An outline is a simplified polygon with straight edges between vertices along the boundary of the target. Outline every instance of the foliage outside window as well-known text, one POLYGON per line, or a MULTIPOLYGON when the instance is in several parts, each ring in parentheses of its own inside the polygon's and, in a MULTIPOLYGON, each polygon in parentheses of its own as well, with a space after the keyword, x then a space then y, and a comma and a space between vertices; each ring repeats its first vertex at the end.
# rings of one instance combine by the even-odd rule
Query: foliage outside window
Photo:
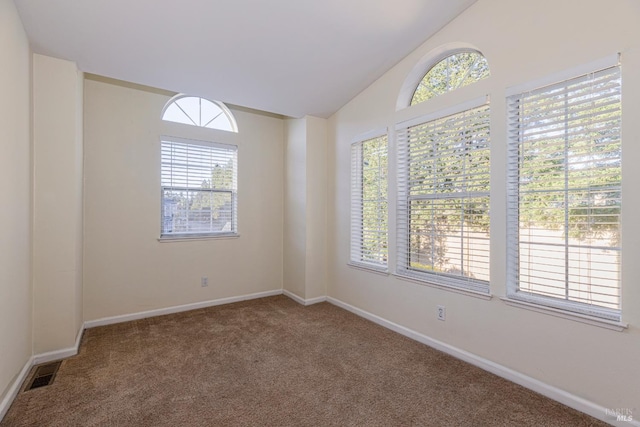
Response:
POLYGON ((237 230, 237 146, 163 137, 161 144, 162 225, 161 238, 235 235, 237 230))
POLYGON ((387 192, 388 162, 387 135, 353 143, 351 151, 351 263, 377 269, 386 269, 388 256, 388 209, 387 192))
POLYGON ((620 320, 620 274, 621 260, 620 237, 621 181, 621 88, 620 67, 614 67, 529 92, 516 94, 508 99, 510 133, 509 148, 509 267, 510 297, 616 321, 620 320))
POLYGON ((437 284, 484 293, 489 293, 489 210, 490 158, 489 105, 482 106, 445 117, 430 120, 422 118, 398 126, 399 164, 398 223, 398 274, 437 284))
POLYGON ((412 106, 430 99, 438 95, 472 84, 489 76, 489 67, 486 58, 479 53, 474 51, 465 51, 452 54, 448 56, 431 67, 416 88, 411 101, 412 106))

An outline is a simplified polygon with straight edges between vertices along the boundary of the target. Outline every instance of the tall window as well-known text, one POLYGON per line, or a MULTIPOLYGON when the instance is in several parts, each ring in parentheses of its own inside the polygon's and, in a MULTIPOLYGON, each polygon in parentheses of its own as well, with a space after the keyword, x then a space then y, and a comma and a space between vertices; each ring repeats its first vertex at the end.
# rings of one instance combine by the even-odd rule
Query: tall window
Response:
POLYGON ((429 69, 416 88, 411 101, 410 105, 414 105, 423 102, 436 96, 472 84, 489 76, 489 67, 486 58, 477 51, 464 51, 454 53, 444 58, 429 69))
POLYGON ((387 152, 387 135, 353 143, 351 151, 351 263, 358 265, 376 269, 386 269, 388 256, 387 183, 388 169, 387 152))
POLYGON ((211 101, 200 97, 182 95, 178 95, 168 102, 163 111, 162 120, 180 123, 195 126, 223 130, 233 132, 237 132, 237 127, 234 116, 223 103, 211 101))
POLYGON ((485 104, 477 107, 440 118, 422 118, 398 125, 399 167, 398 218, 398 274, 437 284, 484 293, 489 293, 489 184, 490 180, 489 105, 485 104))
POLYGON ((621 86, 620 67, 616 66, 528 92, 515 94, 508 99, 509 121, 508 231, 509 235, 509 297, 616 321, 620 321, 620 264, 621 154, 621 86))
POLYGON ((237 146, 174 138, 163 137, 161 141, 162 226, 161 237, 166 238, 233 235, 237 233, 237 146))

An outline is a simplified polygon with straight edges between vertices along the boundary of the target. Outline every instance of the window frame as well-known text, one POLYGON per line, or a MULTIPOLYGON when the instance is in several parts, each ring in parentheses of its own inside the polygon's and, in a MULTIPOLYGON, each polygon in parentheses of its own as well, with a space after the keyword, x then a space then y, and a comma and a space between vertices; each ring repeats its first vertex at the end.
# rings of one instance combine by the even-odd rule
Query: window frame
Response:
MULTIPOLYGON (((505 301, 510 304, 539 311, 544 311, 564 317, 571 317, 601 326, 611 325, 621 331, 625 326, 622 322, 622 261, 618 261, 618 291, 619 309, 614 309, 524 291, 519 290, 519 244, 520 176, 519 167, 520 132, 518 128, 518 119, 514 117, 512 104, 530 92, 542 91, 547 88, 569 86, 573 81, 617 67, 620 80, 622 76, 619 55, 609 57, 549 76, 543 79, 507 89, 506 94, 508 120, 507 127, 508 133, 507 200, 507 285, 505 301)), ((622 151, 622 127, 623 113, 620 107, 619 118, 619 128, 620 154, 622 151)), ((620 174, 618 189, 622 192, 622 174, 620 174)), ((621 231, 622 220, 618 220, 618 226, 621 231)), ((565 275, 565 287, 569 277, 565 275)), ((618 88, 622 94, 622 83, 618 88)), ((564 212, 569 210, 565 205, 564 212)))
MULTIPOLYGON (((351 162, 350 171, 350 248, 348 265, 358 268, 384 273, 388 273, 389 257, 389 140, 388 128, 368 132, 357 137, 350 145, 350 158, 351 162), (363 223, 364 198, 363 179, 365 158, 362 152, 364 143, 384 138, 384 156, 386 160, 385 170, 376 176, 376 181, 379 189, 383 180, 386 192, 373 201, 377 209, 381 209, 380 204, 385 203, 384 214, 386 226, 383 231, 384 235, 382 239, 386 248, 386 260, 378 262, 365 260, 363 242, 365 230, 363 223)), ((378 160, 382 157, 378 154, 378 160)))
MULTIPOLYGON (((415 87, 413 92, 409 101, 409 106, 414 106, 430 100, 436 97, 455 91, 460 88, 474 84, 489 77, 490 75, 490 71, 486 57, 480 52, 474 49, 459 49, 457 50, 448 52, 443 56, 439 57, 439 59, 433 61, 420 80, 415 87), (443 92, 439 93, 434 92, 432 96, 423 101, 415 102, 414 104, 414 99, 423 82, 434 69, 442 63, 449 60, 450 58, 462 54, 472 54, 478 56, 486 63, 487 69, 487 75, 484 76, 464 85, 461 85, 470 74, 471 68, 468 69, 465 74, 465 78, 455 87, 450 87, 448 81, 446 88, 443 92)), ((449 74, 449 71, 451 67, 447 67, 447 78, 449 74)))
MULTIPOLYGON (((489 149, 489 156, 491 151, 490 146, 491 135, 490 131, 491 113, 488 95, 467 102, 426 115, 401 122, 396 125, 397 163, 396 225, 397 229, 396 236, 396 258, 395 275, 401 278, 436 287, 456 292, 460 292, 485 298, 490 298, 490 280, 483 281, 443 274, 431 273, 410 268, 409 264, 410 252, 408 235, 410 231, 409 220, 409 189, 407 185, 409 165, 407 141, 401 134, 411 127, 426 124, 472 110, 487 106, 487 118, 489 149), (406 161, 406 166, 402 163, 406 161)), ((488 207, 490 205, 491 193, 490 188, 486 195, 488 207)), ((489 257, 486 264, 489 271, 491 262, 489 257)), ((489 248, 488 252, 490 257, 490 235, 488 241, 489 248)))
POLYGON ((224 103, 199 96, 185 94, 181 93, 174 96, 165 104, 161 112, 161 118, 164 122, 177 123, 183 125, 234 133, 238 132, 237 122, 234 115, 224 103), (212 104, 219 108, 226 119, 227 119, 230 129, 226 129, 218 127, 209 127, 208 124, 216 120, 217 116, 204 125, 195 123, 192 117, 176 102, 186 98, 194 98, 199 100, 200 120, 201 122, 202 106, 202 102, 203 100, 212 104), (168 109, 175 104, 192 123, 187 123, 179 121, 176 121, 165 118, 168 109))
MULTIPOLYGON (((416 108, 420 109, 425 104, 433 99, 413 105, 411 103, 416 90, 430 70, 440 62, 446 58, 457 53, 474 52, 479 54, 488 60, 481 50, 476 46, 469 43, 461 42, 451 42, 439 46, 431 50, 418 61, 407 75, 399 92, 396 102, 396 111, 398 111, 410 108, 414 109, 416 108)), ((481 85, 486 86, 484 82, 488 79, 482 79, 467 86, 474 87, 481 85)), ((446 96, 450 91, 441 95, 446 96)))
POLYGON ((235 144, 212 142, 213 141, 190 139, 164 135, 160 137, 160 232, 159 241, 171 241, 228 238, 232 238, 239 237, 238 228, 238 155, 239 147, 235 144), (165 172, 162 152, 166 144, 177 144, 204 147, 214 154, 221 155, 232 153, 230 158, 233 166, 231 188, 207 189, 198 188, 187 185, 164 185, 162 181, 165 172), (230 194, 231 198, 230 202, 231 216, 231 231, 181 232, 165 232, 165 191, 172 189, 178 191, 206 192, 211 193, 230 194), (217 148, 218 153, 214 152, 217 148))

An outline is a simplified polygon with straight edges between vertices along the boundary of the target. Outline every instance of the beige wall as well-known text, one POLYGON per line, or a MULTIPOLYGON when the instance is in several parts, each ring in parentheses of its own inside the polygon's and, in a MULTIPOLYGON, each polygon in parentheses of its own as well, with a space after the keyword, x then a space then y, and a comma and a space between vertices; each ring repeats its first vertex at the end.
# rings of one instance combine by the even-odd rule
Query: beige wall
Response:
POLYGON ((75 202, 75 228, 74 232, 76 249, 75 256, 74 301, 74 316, 73 329, 79 332, 84 325, 84 300, 83 296, 84 290, 83 282, 84 242, 84 202, 83 204, 84 179, 84 73, 77 70, 75 81, 75 95, 76 99, 75 120, 75 162, 74 168, 75 174, 73 178, 73 185, 75 192, 74 198, 75 202))
POLYGON ((9 0, 0 0, 0 94, 0 184, 3 206, 0 210, 0 296, 0 403, 10 386, 32 354, 32 318, 31 287, 31 184, 30 101, 30 51, 28 41, 13 2, 9 0))
POLYGON ((82 324, 82 87, 83 76, 77 69, 75 63, 36 54, 33 59, 33 147, 34 187, 33 252, 34 352, 39 354, 73 347, 82 324))
POLYGON ((285 130, 284 155, 285 169, 284 192, 284 260, 283 265, 284 275, 283 288, 305 299, 306 263, 306 189, 307 143, 306 139, 307 127, 306 118, 301 119, 289 119, 285 121, 285 130))
MULTIPOLYGON (((640 392, 640 287, 636 286, 640 272, 640 263, 634 261, 640 250, 640 227, 634 219, 640 216, 640 199, 633 195, 639 184, 640 140, 640 59, 640 6, 633 0, 608 1, 605 9, 600 0, 568 1, 507 2, 498 0, 480 0, 329 119, 329 195, 328 210, 329 295, 435 339, 482 357, 607 408, 638 408, 640 392), (613 55, 622 51, 623 65, 624 202, 623 207, 623 320, 630 324, 628 331, 618 332, 509 306, 499 299, 506 294, 505 169, 507 132, 504 89, 613 55), (349 146, 354 137, 365 132, 387 126, 391 128, 399 121, 457 104, 487 94, 491 95, 492 167, 491 291, 494 297, 488 301, 376 274, 349 268, 349 146), (405 78, 427 53, 446 43, 470 42, 484 53, 491 67, 491 78, 415 107, 396 112, 396 101, 405 78), (439 304, 447 306, 447 321, 436 320, 436 308, 439 304)), ((395 231, 391 229, 390 242, 393 259, 395 231)), ((395 210, 390 204, 390 224, 394 224, 395 210)))
POLYGON ((266 291, 282 289, 283 241, 283 119, 233 109, 239 129, 237 134, 160 121, 161 111, 171 94, 95 78, 85 80, 85 116, 84 267, 84 318, 89 320, 266 291), (166 135, 236 144, 238 148, 238 222, 239 238, 159 242, 160 224, 160 135, 166 135), (209 277, 209 287, 201 287, 202 276, 209 277))
POLYGON ((326 180, 327 120, 307 115, 300 119, 290 119, 285 121, 285 146, 284 155, 285 159, 284 250, 284 279, 283 288, 304 299, 309 299, 326 296, 326 180))
POLYGON ((327 120, 307 115, 307 146, 306 169, 307 178, 306 185, 307 198, 306 203, 306 267, 305 271, 306 279, 306 285, 305 298, 308 299, 321 297, 326 295, 327 262, 326 257, 326 230, 327 162, 327 120))

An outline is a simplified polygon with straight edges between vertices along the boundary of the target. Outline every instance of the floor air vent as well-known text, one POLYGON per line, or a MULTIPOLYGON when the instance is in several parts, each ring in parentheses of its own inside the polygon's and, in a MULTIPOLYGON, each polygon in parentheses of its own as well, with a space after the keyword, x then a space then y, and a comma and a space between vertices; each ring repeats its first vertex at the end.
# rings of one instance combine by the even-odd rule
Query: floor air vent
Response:
POLYGON ((52 384, 58 370, 62 362, 60 361, 38 366, 32 379, 24 391, 27 391, 52 384))

